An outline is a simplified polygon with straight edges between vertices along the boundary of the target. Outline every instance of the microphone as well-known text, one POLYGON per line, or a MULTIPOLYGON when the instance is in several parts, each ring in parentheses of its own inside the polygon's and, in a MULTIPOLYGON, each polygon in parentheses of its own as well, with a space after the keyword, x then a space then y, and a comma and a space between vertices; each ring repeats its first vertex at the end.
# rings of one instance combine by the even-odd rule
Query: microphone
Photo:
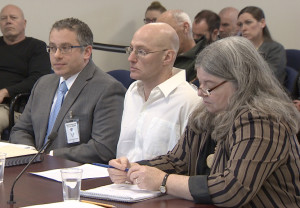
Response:
POLYGON ((16 202, 14 200, 14 192, 13 194, 14 187, 16 183, 18 180, 27 169, 32 163, 38 155, 44 152, 56 138, 58 134, 56 133, 58 132, 50 132, 52 133, 48 136, 48 140, 42 147, 28 163, 24 168, 19 174, 14 181, 11 189, 10 196, 10 200, 6 203, 11 204, 15 204, 16 202))

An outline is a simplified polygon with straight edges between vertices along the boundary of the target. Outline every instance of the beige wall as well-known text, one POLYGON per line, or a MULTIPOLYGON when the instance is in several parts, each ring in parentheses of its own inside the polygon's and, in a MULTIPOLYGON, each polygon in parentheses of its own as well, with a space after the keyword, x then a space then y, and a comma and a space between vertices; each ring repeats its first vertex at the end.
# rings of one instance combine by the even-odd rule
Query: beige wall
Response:
MULTIPOLYGON (((87 23, 91 28, 94 34, 94 41, 102 43, 125 45, 129 44, 132 36, 136 29, 143 25, 143 21, 145 9, 153 0, 0 0, 0 6, 1 8, 7 4, 13 4, 17 5, 23 9, 27 23, 26 35, 38 38, 44 41, 48 44, 48 36, 50 28, 55 21, 67 17, 75 17, 80 19, 87 23)), ((260 7, 264 10, 268 26, 274 39, 283 44, 286 49, 291 48, 300 49, 300 26, 299 22, 300 16, 299 10, 300 6, 300 0, 288 0, 286 1, 280 0, 186 0, 161 0, 160 2, 168 9, 181 9, 188 13, 192 19, 201 9, 209 9, 217 13, 224 7, 229 6, 233 6, 241 10, 243 7, 252 5, 260 7)), ((93 59, 98 66, 106 71, 122 68, 128 69, 127 54, 117 54, 109 52, 94 51, 93 59)))

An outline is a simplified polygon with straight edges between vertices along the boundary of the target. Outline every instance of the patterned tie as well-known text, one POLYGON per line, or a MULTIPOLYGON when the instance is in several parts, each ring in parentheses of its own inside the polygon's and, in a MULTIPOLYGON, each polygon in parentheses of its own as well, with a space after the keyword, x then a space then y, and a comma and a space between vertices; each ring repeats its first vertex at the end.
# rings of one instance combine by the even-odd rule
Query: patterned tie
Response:
POLYGON ((48 124, 47 132, 44 143, 46 143, 48 139, 48 137, 51 132, 55 122, 57 116, 59 112, 64 99, 64 97, 66 93, 68 90, 67 86, 65 81, 63 81, 60 85, 58 90, 56 103, 55 104, 51 112, 49 117, 48 124))

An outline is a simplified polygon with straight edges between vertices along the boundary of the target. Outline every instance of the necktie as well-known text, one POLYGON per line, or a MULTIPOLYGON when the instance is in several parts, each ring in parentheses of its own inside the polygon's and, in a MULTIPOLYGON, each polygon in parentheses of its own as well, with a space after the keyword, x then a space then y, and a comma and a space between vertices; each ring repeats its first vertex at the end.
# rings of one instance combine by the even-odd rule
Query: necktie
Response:
POLYGON ((46 143, 48 139, 48 137, 51 132, 55 122, 57 116, 59 112, 64 99, 64 97, 66 93, 68 90, 67 86, 65 81, 63 81, 60 85, 58 90, 57 97, 55 104, 51 112, 49 117, 48 124, 47 132, 44 143, 46 143))

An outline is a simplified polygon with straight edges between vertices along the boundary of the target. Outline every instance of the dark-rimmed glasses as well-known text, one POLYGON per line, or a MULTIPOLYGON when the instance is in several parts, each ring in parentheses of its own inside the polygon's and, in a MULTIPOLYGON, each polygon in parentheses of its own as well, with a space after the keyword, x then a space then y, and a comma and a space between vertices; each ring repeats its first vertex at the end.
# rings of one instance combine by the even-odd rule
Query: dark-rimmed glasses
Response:
POLYGON ((204 89, 200 87, 199 88, 199 89, 204 96, 208 96, 211 95, 211 92, 222 85, 227 82, 226 80, 217 85, 209 89, 204 89))
POLYGON ((157 18, 149 19, 150 18, 145 18, 144 21, 145 24, 151 23, 155 23, 157 20, 157 18))
POLYGON ((165 49, 157 51, 147 51, 143 49, 133 49, 135 48, 128 46, 130 47, 126 47, 125 49, 127 54, 130 55, 133 51, 137 57, 143 57, 151 53, 155 53, 158 52, 166 51, 169 49, 165 49))
POLYGON ((82 48, 86 46, 63 46, 59 47, 53 46, 47 46, 48 52, 48 53, 55 54, 58 48, 61 54, 67 54, 72 52, 72 48, 82 48))

